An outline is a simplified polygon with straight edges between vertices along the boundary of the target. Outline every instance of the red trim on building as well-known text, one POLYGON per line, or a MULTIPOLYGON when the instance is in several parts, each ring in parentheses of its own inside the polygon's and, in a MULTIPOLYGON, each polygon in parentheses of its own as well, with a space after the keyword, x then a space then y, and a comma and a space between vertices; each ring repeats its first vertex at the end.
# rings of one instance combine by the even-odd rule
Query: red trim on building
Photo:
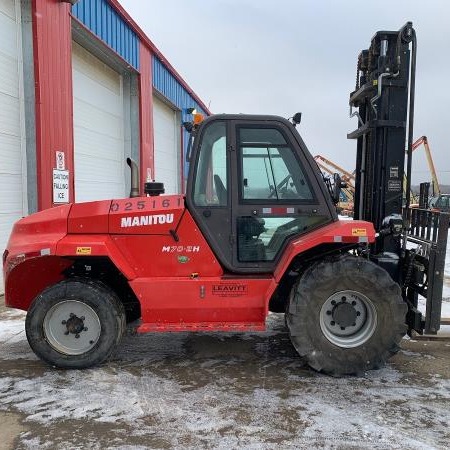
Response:
POLYGON ((199 98, 165 57, 132 18, 117 0, 107 0, 110 4, 117 12, 128 24, 138 36, 140 39, 141 44, 145 44, 151 51, 153 55, 158 57, 164 64, 176 79, 184 88, 197 102, 200 106, 207 114, 211 114, 208 108, 199 98))
POLYGON ((152 178, 155 178, 154 152, 153 119, 153 106, 152 83, 152 55, 148 47, 144 45, 140 41, 140 68, 139 85, 140 133, 140 152, 141 192, 143 192, 142 188, 147 178, 147 169, 151 169, 152 178))
POLYGON ((70 4, 54 0, 33 0, 32 4, 33 22, 35 94, 36 143, 37 180, 38 194, 38 209, 42 210, 53 206, 52 170, 56 167, 56 151, 64 151, 65 155, 66 168, 70 174, 70 202, 74 197, 74 165, 73 142, 73 95, 72 90, 71 27, 70 4))

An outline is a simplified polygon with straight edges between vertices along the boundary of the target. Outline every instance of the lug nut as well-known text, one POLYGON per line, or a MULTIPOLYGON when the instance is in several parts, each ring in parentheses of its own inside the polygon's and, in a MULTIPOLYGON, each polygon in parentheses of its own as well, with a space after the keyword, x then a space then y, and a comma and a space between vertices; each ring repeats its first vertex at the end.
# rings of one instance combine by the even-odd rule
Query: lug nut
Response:
POLYGON ((63 334, 68 335, 69 335, 69 331, 67 331, 63 334))
POLYGON ((76 333, 75 338, 79 338, 80 336, 81 335, 77 334, 76 333))
POLYGON ((326 313, 327 315, 331 315, 333 313, 331 311, 327 311, 326 313))
POLYGON ((61 323, 63 324, 61 325, 66 325, 67 321, 65 320, 64 319, 61 323))
POLYGON ((353 327, 356 326, 356 323, 353 323, 352 325, 353 327))
POLYGON ((340 326, 341 330, 345 330, 346 327, 341 327, 340 326))
POLYGON ((74 313, 70 313, 70 315, 69 315, 71 318, 75 316, 75 314, 74 313))
POLYGON ((352 306, 355 306, 356 305, 356 301, 352 301, 352 306))
POLYGON ((361 313, 358 311, 356 313, 357 316, 360 316, 361 313))
POLYGON ((336 301, 334 300, 332 300, 331 303, 332 305, 336 305, 336 301))
POLYGON ((82 316, 79 318, 84 321, 86 319, 84 318, 86 317, 82 316))
POLYGON ((335 324, 334 320, 333 322, 332 320, 330 323, 331 326, 334 326, 335 324))
POLYGON ((95 341, 91 340, 89 342, 90 345, 94 344, 94 342, 95 341))
POLYGON ((342 301, 345 302, 346 301, 346 297, 344 296, 342 296, 342 301))
POLYGON ((83 331, 88 331, 88 329, 89 328, 85 327, 84 326, 83 331))

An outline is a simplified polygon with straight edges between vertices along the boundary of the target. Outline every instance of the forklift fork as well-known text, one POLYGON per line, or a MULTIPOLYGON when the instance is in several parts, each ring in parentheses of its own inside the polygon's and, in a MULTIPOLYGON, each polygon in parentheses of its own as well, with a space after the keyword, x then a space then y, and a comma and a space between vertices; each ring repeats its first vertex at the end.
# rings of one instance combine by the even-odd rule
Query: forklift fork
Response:
POLYGON ((409 310, 407 316, 408 333, 410 336, 413 330, 420 334, 436 334, 440 328, 446 251, 450 214, 415 208, 410 208, 408 212, 408 222, 410 226, 406 239, 407 247, 405 258, 403 282, 403 295, 408 304, 409 310), (419 295, 426 299, 425 318, 418 309, 419 295))

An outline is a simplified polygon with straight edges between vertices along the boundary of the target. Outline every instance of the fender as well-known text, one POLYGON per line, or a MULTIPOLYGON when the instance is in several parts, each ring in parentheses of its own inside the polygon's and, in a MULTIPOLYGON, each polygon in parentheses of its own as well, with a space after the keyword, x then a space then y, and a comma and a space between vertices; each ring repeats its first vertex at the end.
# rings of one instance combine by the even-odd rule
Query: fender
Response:
POLYGON ((108 235, 67 235, 57 243, 56 255, 66 257, 93 257, 100 256, 109 258, 120 272, 130 281, 136 278, 136 272, 115 244, 112 238, 108 235))
POLYGON ((341 220, 322 227, 295 240, 289 243, 274 273, 274 279, 278 284, 282 277, 290 265, 295 256, 321 244, 330 243, 342 244, 353 243, 366 243, 370 244, 375 242, 375 230, 372 223, 363 221, 351 220, 341 220))

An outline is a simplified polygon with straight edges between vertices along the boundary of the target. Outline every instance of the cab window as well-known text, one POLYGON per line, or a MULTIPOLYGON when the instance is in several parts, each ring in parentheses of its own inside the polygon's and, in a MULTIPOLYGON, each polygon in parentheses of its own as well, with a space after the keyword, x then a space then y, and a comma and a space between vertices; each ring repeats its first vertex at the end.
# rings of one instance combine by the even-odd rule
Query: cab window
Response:
POLYGON ((227 187, 228 181, 228 173, 226 151, 227 146, 226 137, 226 126, 225 122, 213 122, 204 132, 199 151, 199 158, 194 187, 194 202, 196 206, 212 206, 225 207, 228 203, 228 191, 227 187))
POLYGON ((312 192, 305 176, 304 171, 291 148, 279 130, 267 128, 241 128, 239 132, 240 164, 242 176, 241 197, 244 201, 255 200, 286 203, 286 201, 311 201, 313 197, 312 192))
POLYGON ((304 203, 311 203, 315 200, 312 189, 297 155, 280 130, 276 128, 254 127, 240 127, 237 133, 238 137, 240 178, 240 201, 241 205, 262 205, 258 215, 244 214, 236 217, 237 243, 237 258, 240 263, 273 262, 288 239, 301 234, 323 223, 327 217, 301 214, 296 205, 304 203))

